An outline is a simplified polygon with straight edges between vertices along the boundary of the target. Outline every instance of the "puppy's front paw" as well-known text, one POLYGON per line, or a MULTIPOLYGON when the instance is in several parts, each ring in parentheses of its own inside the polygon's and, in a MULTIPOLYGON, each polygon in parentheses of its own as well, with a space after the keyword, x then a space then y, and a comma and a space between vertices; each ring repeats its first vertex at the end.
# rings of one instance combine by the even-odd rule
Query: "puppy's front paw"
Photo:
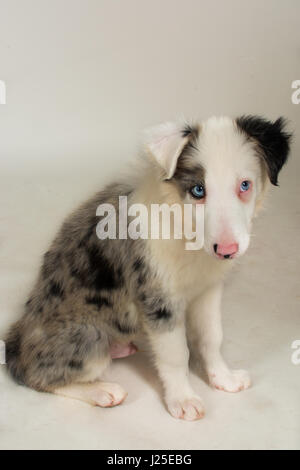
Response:
POLYGON ((179 399, 179 398, 166 399, 166 404, 169 411, 171 415, 175 418, 190 421, 198 420, 204 417, 204 408, 202 400, 196 396, 191 396, 193 397, 183 398, 179 399))
POLYGON ((251 380, 249 375, 247 371, 243 370, 224 370, 226 371, 209 373, 209 377, 210 385, 220 390, 233 393, 241 391, 249 388, 251 384, 251 380))

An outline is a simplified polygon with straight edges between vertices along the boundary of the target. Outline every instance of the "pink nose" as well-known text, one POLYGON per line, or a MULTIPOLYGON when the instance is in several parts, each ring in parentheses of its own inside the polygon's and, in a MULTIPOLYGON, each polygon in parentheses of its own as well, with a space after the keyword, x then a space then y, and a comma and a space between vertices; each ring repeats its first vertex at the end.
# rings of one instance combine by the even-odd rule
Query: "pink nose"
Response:
POLYGON ((220 244, 215 244, 214 246, 214 250, 216 254, 223 258, 227 259, 233 257, 233 255, 237 253, 238 249, 238 245, 237 243, 233 243, 233 244, 224 245, 220 244))

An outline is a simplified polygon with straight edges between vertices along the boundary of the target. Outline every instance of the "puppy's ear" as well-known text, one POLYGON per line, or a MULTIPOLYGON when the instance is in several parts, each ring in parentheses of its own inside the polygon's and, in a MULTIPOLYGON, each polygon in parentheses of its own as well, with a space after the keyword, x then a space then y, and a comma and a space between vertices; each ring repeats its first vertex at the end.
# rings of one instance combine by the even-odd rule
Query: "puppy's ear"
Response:
POLYGON ((259 150, 259 154, 262 158, 266 166, 270 181, 274 185, 278 186, 278 174, 282 167, 286 162, 289 155, 291 135, 285 131, 286 122, 284 118, 281 117, 273 122, 267 120, 258 116, 240 116, 236 121, 238 128, 248 136, 257 142, 259 150))
POLYGON ((148 152, 154 157, 157 162, 163 169, 167 179, 171 179, 175 171, 178 159, 182 152, 189 144, 193 145, 198 136, 199 128, 196 126, 191 126, 186 124, 181 125, 176 123, 167 122, 151 129, 145 131, 145 146, 148 152))

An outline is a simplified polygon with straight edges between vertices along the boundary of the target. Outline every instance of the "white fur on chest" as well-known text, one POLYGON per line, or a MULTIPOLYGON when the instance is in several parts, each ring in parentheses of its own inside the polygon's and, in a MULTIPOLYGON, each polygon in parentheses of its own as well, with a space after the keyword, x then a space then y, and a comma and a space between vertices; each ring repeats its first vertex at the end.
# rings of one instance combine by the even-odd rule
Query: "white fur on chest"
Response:
POLYGON ((151 256, 151 266, 156 272, 161 281, 164 291, 175 298, 182 298, 188 303, 192 301, 210 286, 223 280, 226 274, 233 267, 233 260, 228 260, 224 261, 215 259, 208 255, 204 250, 194 251, 189 251, 184 249, 184 240, 149 240, 149 244, 151 256))

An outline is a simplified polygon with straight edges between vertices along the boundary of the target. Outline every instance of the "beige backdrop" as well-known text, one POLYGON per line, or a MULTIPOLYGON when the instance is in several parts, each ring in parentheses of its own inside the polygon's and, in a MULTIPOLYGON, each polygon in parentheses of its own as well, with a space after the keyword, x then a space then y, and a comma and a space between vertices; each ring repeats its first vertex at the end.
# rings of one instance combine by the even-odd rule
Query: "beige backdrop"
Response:
POLYGON ((0 340, 10 324, 23 313, 23 305, 34 282, 41 259, 63 218, 69 211, 106 181, 110 175, 118 175, 121 167, 136 153, 138 138, 143 127, 182 116, 205 118, 213 114, 257 113, 273 118, 283 115, 290 119, 290 128, 295 130, 292 158, 280 177, 280 187, 272 190, 266 212, 256 221, 251 247, 228 280, 224 303, 225 356, 231 367, 249 369, 254 387, 240 394, 232 395, 212 390, 199 376, 199 370, 194 367, 191 378, 194 388, 203 398, 206 409, 206 419, 193 423, 177 422, 167 414, 161 399, 161 385, 152 367, 141 352, 130 358, 115 361, 107 375, 107 380, 119 382, 128 392, 128 397, 122 406, 110 410, 96 409, 85 404, 19 387, 6 374, 5 367, 0 365, 0 449, 63 449, 67 448, 118 449, 258 449, 300 448, 300 367, 291 362, 293 340, 300 340, 299 270, 300 262, 299 237, 300 230, 299 139, 297 132, 300 116, 300 105, 291 104, 292 82, 300 78, 300 0, 0 0, 0 80, 5 80, 7 87, 7 105, 0 105, 0 340))
POLYGON ((113 167, 135 152, 138 133, 146 126, 181 116, 203 118, 216 114, 258 113, 274 118, 282 114, 291 119, 295 128, 300 116, 300 107, 291 103, 291 82, 300 78, 299 61, 300 47, 299 0, 112 0, 0 0, 0 78, 7 83, 7 104, 0 106, 0 147, 1 169, 37 170, 69 171, 69 166, 89 172, 100 168, 99 162, 113 167))

